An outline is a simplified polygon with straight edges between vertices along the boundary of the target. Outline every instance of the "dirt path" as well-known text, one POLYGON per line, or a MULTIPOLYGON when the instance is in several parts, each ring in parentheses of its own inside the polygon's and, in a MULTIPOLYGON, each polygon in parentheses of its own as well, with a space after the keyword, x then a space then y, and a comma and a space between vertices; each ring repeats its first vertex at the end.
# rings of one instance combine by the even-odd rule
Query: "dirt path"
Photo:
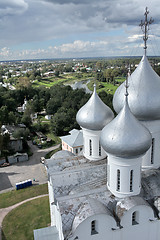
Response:
POLYGON ((43 197, 48 196, 48 194, 44 194, 44 195, 37 196, 29 199, 27 199, 21 202, 16 204, 9 207, 0 209, 0 240, 2 240, 2 235, 1 231, 2 227, 2 223, 4 218, 10 211, 23 204, 29 201, 39 198, 43 197))

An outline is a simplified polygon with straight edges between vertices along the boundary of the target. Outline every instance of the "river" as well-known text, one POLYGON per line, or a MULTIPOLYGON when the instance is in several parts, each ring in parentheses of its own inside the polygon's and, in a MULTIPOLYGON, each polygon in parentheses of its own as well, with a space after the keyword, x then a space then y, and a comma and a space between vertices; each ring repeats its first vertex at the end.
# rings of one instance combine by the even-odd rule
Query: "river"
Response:
POLYGON ((66 85, 70 85, 74 91, 76 89, 81 89, 81 88, 85 89, 86 94, 87 93, 91 93, 90 94, 93 92, 89 90, 87 86, 87 84, 91 81, 89 80, 83 80, 81 81, 77 81, 72 84, 64 84, 66 85))

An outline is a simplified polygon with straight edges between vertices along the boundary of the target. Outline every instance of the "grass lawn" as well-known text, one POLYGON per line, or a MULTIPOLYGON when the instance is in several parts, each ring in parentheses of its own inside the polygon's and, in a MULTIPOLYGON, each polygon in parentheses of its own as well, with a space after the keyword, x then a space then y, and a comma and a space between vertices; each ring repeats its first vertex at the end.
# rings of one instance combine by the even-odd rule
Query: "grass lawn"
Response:
POLYGON ((41 185, 33 186, 23 189, 18 190, 14 190, 4 193, 0 194, 0 208, 5 208, 9 206, 11 206, 26 199, 27 199, 40 195, 49 193, 48 192, 48 186, 47 184, 43 184, 41 185))
POLYGON ((116 77, 115 80, 116 81, 120 83, 124 82, 126 79, 126 77, 116 77))
POLYGON ((100 84, 104 86, 104 88, 101 88, 97 91, 99 92, 104 90, 105 91, 110 94, 114 94, 116 90, 118 87, 119 86, 114 86, 113 84, 105 82, 104 82, 100 84))
POLYGON ((2 240, 30 240, 34 239, 33 234, 33 230, 36 229, 45 227, 49 226, 50 222, 50 218, 49 203, 48 197, 44 197, 42 198, 36 199, 26 203, 18 207, 13 210, 5 217, 3 222, 2 225, 2 240))
POLYGON ((52 139, 55 143, 54 145, 56 145, 60 143, 61 143, 61 139, 59 137, 52 133, 47 133, 47 135, 46 133, 47 137, 52 139))
MULTIPOLYGON (((104 91, 108 93, 113 95, 118 87, 118 85, 114 86, 113 84, 105 82, 100 82, 96 81, 97 89, 98 94, 99 92, 104 91)), ((90 81, 87 85, 90 90, 93 91, 93 87, 94 81, 90 81)))

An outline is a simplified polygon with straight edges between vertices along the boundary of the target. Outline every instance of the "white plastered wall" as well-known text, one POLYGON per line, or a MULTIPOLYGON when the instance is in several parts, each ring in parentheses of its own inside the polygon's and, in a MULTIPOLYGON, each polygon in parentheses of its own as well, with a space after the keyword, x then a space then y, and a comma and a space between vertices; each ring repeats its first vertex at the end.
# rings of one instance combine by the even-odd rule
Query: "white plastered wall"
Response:
POLYGON ((106 156, 106 154, 103 148, 101 146, 101 156, 99 156, 99 144, 100 144, 99 142, 101 131, 95 131, 82 128, 83 132, 83 141, 84 145, 83 152, 85 157, 90 160, 97 160, 104 159, 106 156), (92 150, 92 154, 90 156, 90 145, 89 141, 91 140, 92 147, 91 145, 92 150))
POLYGON ((136 158, 124 159, 125 158, 116 157, 110 154, 108 154, 108 158, 107 175, 107 185, 109 190, 117 197, 121 198, 129 196, 137 195, 140 193, 141 183, 141 157, 136 158), (117 170, 120 170, 120 187, 119 191, 117 191, 117 170), (132 190, 131 192, 130 190, 130 173, 132 169, 133 171, 132 190))
POLYGON ((153 158, 153 163, 151 163, 151 151, 152 145, 150 148, 143 157, 142 160, 142 169, 149 169, 156 168, 156 169, 160 167, 160 120, 155 120, 153 121, 141 121, 141 122, 150 132, 152 136, 152 140, 154 138, 153 158))

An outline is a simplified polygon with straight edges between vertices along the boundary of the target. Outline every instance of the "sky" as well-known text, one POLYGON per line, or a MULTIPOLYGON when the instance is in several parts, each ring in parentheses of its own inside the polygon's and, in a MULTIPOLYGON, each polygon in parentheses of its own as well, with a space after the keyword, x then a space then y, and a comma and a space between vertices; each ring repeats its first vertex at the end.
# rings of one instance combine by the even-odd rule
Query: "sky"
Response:
POLYGON ((134 0, 130 1, 126 0, 42 0, 0 0, 0 61, 9 60, 37 59, 60 58, 73 58, 96 57, 121 56, 142 56, 144 52, 143 45, 143 37, 141 29, 139 26, 141 20, 144 20, 144 16, 145 8, 148 7, 149 11, 148 18, 153 17, 154 23, 150 26, 148 42, 147 55, 160 56, 160 27, 159 0, 134 0))

